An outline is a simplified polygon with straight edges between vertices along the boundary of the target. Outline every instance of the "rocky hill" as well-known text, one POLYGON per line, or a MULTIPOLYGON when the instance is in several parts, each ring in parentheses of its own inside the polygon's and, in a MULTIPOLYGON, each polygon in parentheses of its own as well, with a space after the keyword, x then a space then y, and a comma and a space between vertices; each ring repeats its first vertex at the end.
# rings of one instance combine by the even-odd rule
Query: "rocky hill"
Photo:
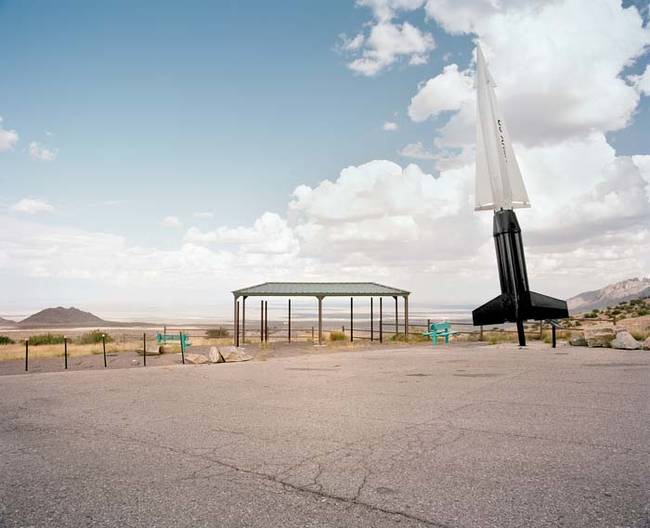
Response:
POLYGON ((6 328, 10 327, 14 327, 18 324, 15 321, 6 319, 1 317, 0 318, 0 327, 6 328))
POLYGON ((581 293, 567 300, 569 309, 572 314, 589 311, 598 308, 598 309, 617 304, 623 301, 627 301, 639 298, 650 297, 650 277, 644 278, 635 278, 622 281, 606 286, 600 289, 581 293))
POLYGON ((47 308, 32 315, 21 321, 16 325, 20 328, 32 328, 39 327, 43 328, 56 327, 97 327, 106 326, 111 323, 102 319, 89 312, 86 312, 73 307, 68 308, 60 307, 54 308, 47 308))

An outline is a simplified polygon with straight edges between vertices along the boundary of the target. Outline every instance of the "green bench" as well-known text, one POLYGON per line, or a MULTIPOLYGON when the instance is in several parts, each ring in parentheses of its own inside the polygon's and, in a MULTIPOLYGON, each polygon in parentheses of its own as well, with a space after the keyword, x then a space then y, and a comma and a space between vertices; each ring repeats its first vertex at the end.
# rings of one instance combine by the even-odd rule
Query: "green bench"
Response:
POLYGON ((181 333, 177 334, 164 334, 158 333, 156 337, 158 345, 163 345, 169 343, 173 343, 177 342, 181 344, 182 350, 192 345, 188 338, 190 337, 185 334, 181 333))
POLYGON ((440 323, 430 323, 428 332, 423 332, 422 335, 430 337, 433 345, 437 345, 438 337, 445 337, 445 343, 449 343, 449 338, 450 336, 459 334, 461 332, 453 331, 451 329, 451 324, 447 322, 442 322, 440 323))

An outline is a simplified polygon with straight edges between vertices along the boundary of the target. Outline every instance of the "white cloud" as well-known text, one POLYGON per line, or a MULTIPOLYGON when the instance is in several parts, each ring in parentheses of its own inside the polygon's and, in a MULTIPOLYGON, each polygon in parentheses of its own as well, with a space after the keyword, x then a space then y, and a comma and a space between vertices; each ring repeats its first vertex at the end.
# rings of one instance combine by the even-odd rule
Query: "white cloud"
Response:
POLYGON ((360 49, 365 41, 365 37, 362 32, 351 38, 344 34, 340 34, 340 42, 337 49, 341 51, 348 52, 354 52, 360 49))
MULTIPOLYGON (((488 58, 490 68, 498 86, 497 93, 514 140, 530 145, 557 142, 590 134, 621 129, 628 124, 639 101, 639 91, 620 77, 622 70, 640 56, 650 43, 650 29, 643 27, 642 20, 634 6, 624 10, 618 0, 603 0, 591 3, 586 17, 584 2, 578 0, 532 1, 506 0, 502 2, 458 0, 429 0, 426 7, 428 15, 448 30, 455 33, 474 32, 481 42, 488 58)), ((447 128, 441 131, 440 145, 465 147, 473 144, 473 100, 461 104, 458 113, 451 118, 447 128)), ((426 115, 426 107, 413 115, 417 120, 426 115)))
POLYGON ((426 82, 412 99, 408 109, 408 113, 412 120, 418 122, 445 111, 459 110, 462 104, 474 100, 473 80, 469 72, 459 72, 456 64, 445 66, 442 73, 426 82))
POLYGON ((402 148, 399 152, 400 155, 409 158, 424 160, 431 160, 436 159, 434 155, 425 149, 425 148, 421 142, 415 142, 417 143, 408 144, 402 148))
POLYGON ((395 131, 399 128, 397 123, 395 122, 387 122, 389 121, 383 123, 382 129, 385 131, 395 131))
POLYGON ((30 142, 28 147, 29 155, 34 159, 45 161, 51 161, 55 160, 58 155, 58 149, 47 148, 39 143, 34 141, 30 142))
POLYGON ((375 18, 380 21, 387 21, 392 19, 400 11, 412 11, 423 6, 425 0, 357 0, 357 5, 369 8, 371 9, 375 18))
POLYGON ((46 201, 39 199, 24 198, 19 201, 12 206, 11 209, 13 211, 32 215, 40 213, 45 213, 54 211, 54 207, 46 201))
POLYGON ((630 80, 642 94, 650 96, 650 64, 645 69, 644 73, 638 76, 630 76, 630 80))
POLYGON ((2 123, 3 119, 0 116, 0 152, 12 150, 19 139, 18 133, 14 130, 7 130, 2 127, 2 123))
POLYGON ((182 224, 178 217, 174 216, 166 216, 161 222, 161 226, 168 228, 178 228, 182 227, 182 224))
POLYGON ((199 219, 212 219, 215 215, 211 212, 195 212, 194 214, 193 212, 193 217, 199 219))
POLYGON ((397 24, 389 22, 379 22, 371 28, 360 56, 348 63, 348 67, 357 73, 368 76, 373 76, 397 62, 402 57, 406 58, 411 65, 425 64, 427 60, 427 53, 435 48, 435 43, 432 34, 423 32, 408 22, 397 24))

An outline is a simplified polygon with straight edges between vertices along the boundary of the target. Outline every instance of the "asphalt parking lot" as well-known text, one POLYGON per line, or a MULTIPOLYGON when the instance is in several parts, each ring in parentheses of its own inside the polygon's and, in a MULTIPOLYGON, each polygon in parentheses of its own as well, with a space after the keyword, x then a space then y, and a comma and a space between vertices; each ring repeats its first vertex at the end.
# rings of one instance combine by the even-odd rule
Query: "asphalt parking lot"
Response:
POLYGON ((245 363, 9 375, 0 377, 0 526, 239 527, 400 527, 423 526, 456 527, 650 527, 650 352, 565 347, 554 349, 537 343, 523 351, 512 345, 384 348, 300 355, 245 363))

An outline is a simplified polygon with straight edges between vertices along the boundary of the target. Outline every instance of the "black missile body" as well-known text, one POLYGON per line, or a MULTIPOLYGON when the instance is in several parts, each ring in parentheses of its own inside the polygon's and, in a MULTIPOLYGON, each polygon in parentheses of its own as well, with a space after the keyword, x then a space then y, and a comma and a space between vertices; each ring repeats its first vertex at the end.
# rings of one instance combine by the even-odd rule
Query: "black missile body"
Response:
POLYGON ((569 317, 567 305, 564 301, 534 292, 529 289, 526 266, 520 228, 514 210, 507 209, 494 212, 493 229, 501 289, 502 294, 472 311, 474 325, 501 324, 507 322, 516 322, 520 346, 526 346, 523 322, 529 319, 538 320, 565 318, 569 317))

